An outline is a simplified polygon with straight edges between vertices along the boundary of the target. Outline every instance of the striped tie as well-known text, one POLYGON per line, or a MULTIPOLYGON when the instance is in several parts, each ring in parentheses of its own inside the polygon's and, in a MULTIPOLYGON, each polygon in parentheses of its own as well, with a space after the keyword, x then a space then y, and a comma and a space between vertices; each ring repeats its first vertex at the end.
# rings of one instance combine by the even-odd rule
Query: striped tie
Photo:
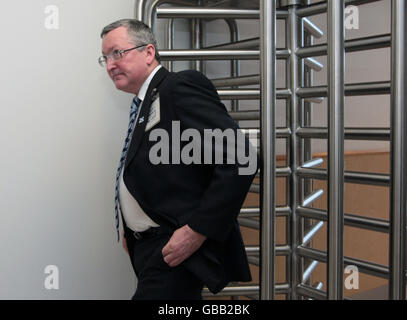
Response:
POLYGON ((131 106, 130 115, 130 119, 127 134, 121 156, 116 178, 115 197, 115 210, 116 228, 118 239, 120 242, 119 223, 119 213, 118 209, 119 203, 119 180, 123 166, 125 162, 127 152, 129 147, 129 143, 130 143, 138 109, 141 101, 138 97, 135 97, 131 106))

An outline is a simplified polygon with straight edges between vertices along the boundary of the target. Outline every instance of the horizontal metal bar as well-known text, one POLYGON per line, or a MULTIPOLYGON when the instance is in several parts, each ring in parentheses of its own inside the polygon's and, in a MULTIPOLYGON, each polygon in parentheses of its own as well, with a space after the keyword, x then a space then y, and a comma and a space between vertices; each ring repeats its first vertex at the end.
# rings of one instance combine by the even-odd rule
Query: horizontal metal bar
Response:
POLYGON ((232 118, 233 119, 237 121, 244 120, 260 120, 260 111, 232 111, 228 113, 232 118))
MULTIPOLYGON (((322 2, 318 2, 318 3, 306 6, 307 7, 299 8, 296 12, 296 13, 299 17, 303 17, 321 14, 327 12, 327 4, 326 2, 320 3, 322 2)), ((382 1, 380 0, 345 0, 345 5, 354 5, 356 6, 378 1, 382 1)))
MULTIPOLYGON (((345 171, 345 182, 350 183, 362 184, 382 186, 389 186, 390 176, 385 174, 367 173, 357 172, 345 171)), ((317 179, 326 180, 327 178, 327 169, 308 168, 304 168, 300 167, 297 171, 298 176, 305 178, 313 178, 317 179)))
MULTIPOLYGON (((384 34, 382 35, 377 35, 373 36, 354 39, 345 41, 345 52, 349 53, 354 52, 384 48, 391 46, 391 34, 384 34)), ((322 56, 327 55, 327 44, 320 44, 306 47, 302 47, 297 50, 297 55, 301 58, 322 56)))
POLYGON ((260 76, 258 75, 246 75, 248 76, 231 77, 223 78, 211 79, 212 82, 214 86, 218 88, 225 87, 235 86, 254 85, 259 85, 260 83, 260 76))
MULTIPOLYGON (((251 294, 258 294, 259 292, 259 286, 257 285, 251 285, 247 286, 229 286, 225 287, 222 291, 216 294, 216 296, 237 296, 251 294)), ((202 296, 206 297, 213 296, 214 296, 214 294, 210 292, 208 288, 205 287, 202 292, 202 296)))
MULTIPOLYGON (((389 81, 383 81, 379 82, 363 83, 345 84, 345 95, 348 96, 374 95, 386 94, 390 94, 391 84, 389 81)), ((327 86, 314 86, 316 87, 299 88, 296 92, 298 96, 302 98, 317 97, 327 97, 327 93, 328 89, 327 86)))
POLYGON ((276 170, 276 176, 279 177, 289 177, 291 175, 292 171, 290 167, 277 167, 276 170))
MULTIPOLYGON (((256 89, 255 90, 251 89, 238 89, 234 90, 218 90, 218 93, 221 99, 226 100, 231 100, 235 99, 244 100, 256 100, 260 99, 260 90, 256 89)), ((276 91, 276 95, 277 99, 289 99, 291 96, 291 91, 288 89, 277 89, 276 91)))
MULTIPOLYGON (((366 217, 350 214, 344 213, 344 225, 374 231, 385 233, 389 233, 389 222, 384 220, 366 217)), ((327 221, 327 211, 315 208, 307 208, 299 206, 296 211, 297 214, 303 217, 308 218, 325 221, 327 221)))
POLYGON ((313 97, 309 98, 305 98, 304 100, 305 102, 314 103, 320 104, 321 103, 325 100, 324 99, 323 97, 313 97))
POLYGON ((206 50, 200 49, 192 50, 179 50, 174 49, 170 50, 159 50, 160 57, 162 61, 180 61, 203 60, 258 60, 260 52, 259 50, 206 50))
MULTIPOLYGON (((277 245, 275 249, 275 255, 278 256, 286 256, 290 254, 291 252, 291 247, 287 245, 277 245)), ((258 246, 246 246, 246 254, 249 256, 256 256, 258 257, 260 253, 260 247, 258 246)))
POLYGON ((242 226, 259 230, 260 228, 260 222, 259 220, 255 220, 248 218, 242 217, 238 217, 238 222, 240 226, 242 226))
POLYGON ((291 215, 291 208, 287 206, 283 206, 285 207, 276 207, 276 216, 278 217, 285 216, 287 217, 291 215))
POLYGON ((315 235, 323 226, 324 225, 324 221, 321 221, 315 225, 303 238, 302 245, 305 246, 315 235))
POLYGON ((259 19, 259 10, 239 9, 208 8, 195 7, 191 8, 181 7, 173 7, 169 8, 157 8, 157 18, 198 18, 221 19, 259 19))
POLYGON ((323 37, 324 34, 323 31, 307 18, 303 18, 302 20, 304 24, 304 27, 307 32, 308 33, 318 39, 323 37))
MULTIPOLYGON (((192 8, 178 7, 173 7, 169 8, 157 8, 157 18, 196 18, 219 19, 260 19, 260 14, 259 10, 239 9, 215 8, 202 8, 196 7, 192 8)), ((276 19, 286 19, 288 16, 288 11, 284 10, 276 10, 276 19)))
POLYGON ((312 159, 306 162, 301 166, 304 168, 311 168, 322 164, 325 161, 321 158, 315 158, 313 159, 312 159))
MULTIPOLYGON (((389 270, 386 266, 370 262, 348 257, 344 257, 344 265, 352 265, 357 267, 360 272, 371 275, 377 277, 388 279, 389 275, 389 270)), ((323 251, 312 248, 302 247, 304 246, 300 246, 296 248, 296 253, 300 256, 326 263, 327 261, 327 253, 323 251)))
MULTIPOLYGON (((260 209, 258 208, 242 208, 240 212, 239 217, 243 217, 247 218, 252 217, 258 217, 260 214, 260 209)), ((290 215, 291 213, 291 208, 287 206, 279 206, 275 208, 277 217, 285 217, 290 215)))
POLYGON ((317 300, 327 300, 327 296, 326 293, 318 289, 307 286, 303 284, 299 284, 296 288, 296 290, 297 294, 302 296, 317 300))
POLYGON ((258 193, 260 193, 260 185, 255 183, 254 183, 250 186, 249 191, 249 192, 258 193))
POLYGON ((248 217, 259 216, 260 212, 260 208, 243 208, 240 210, 239 217, 248 217))
MULTIPOLYGON (((365 140, 386 141, 390 141, 390 128, 345 128, 345 140, 365 140)), ((303 127, 296 130, 297 136, 304 138, 323 139, 327 139, 328 135, 328 129, 326 128, 314 127, 310 128, 303 127)))
POLYGON ((303 201, 302 206, 306 207, 307 206, 314 202, 316 200, 323 195, 324 191, 321 189, 314 191, 313 193, 306 197, 303 201))
POLYGON ((322 70, 324 66, 319 62, 316 60, 312 58, 308 57, 309 58, 305 58, 304 61, 305 65, 314 70, 318 72, 322 70))

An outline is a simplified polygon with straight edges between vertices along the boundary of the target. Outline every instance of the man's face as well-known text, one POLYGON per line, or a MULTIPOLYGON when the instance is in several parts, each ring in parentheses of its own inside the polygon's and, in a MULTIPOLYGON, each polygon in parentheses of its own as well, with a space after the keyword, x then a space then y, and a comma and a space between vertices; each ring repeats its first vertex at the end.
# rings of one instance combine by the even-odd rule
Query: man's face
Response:
MULTIPOLYGON (((130 93, 137 94, 142 84, 148 76, 148 70, 149 58, 145 51, 146 50, 139 51, 136 49, 123 54, 123 58, 117 61, 115 61, 110 58, 108 60, 106 66, 107 71, 110 77, 113 81, 117 89, 130 93)), ((135 47, 135 43, 132 43, 125 27, 120 27, 111 31, 104 36, 102 43, 102 55, 109 55, 114 50, 119 50, 121 51, 135 47)))

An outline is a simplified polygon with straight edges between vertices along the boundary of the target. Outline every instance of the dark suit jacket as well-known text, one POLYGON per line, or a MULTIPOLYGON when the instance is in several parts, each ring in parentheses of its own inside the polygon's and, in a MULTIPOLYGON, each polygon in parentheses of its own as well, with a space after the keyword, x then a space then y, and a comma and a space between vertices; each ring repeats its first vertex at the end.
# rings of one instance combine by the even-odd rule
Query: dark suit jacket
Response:
MULTIPOLYGON (((137 123, 126 159, 124 173, 124 181, 129 191, 137 201, 146 214, 159 224, 175 229, 187 224, 194 230, 206 236, 207 239, 199 250, 183 262, 186 268, 201 278, 211 291, 215 293, 221 290, 231 281, 250 281, 251 277, 246 254, 239 227, 237 217, 255 174, 251 175, 238 175, 239 164, 202 164, 191 164, 187 165, 182 162, 178 164, 171 164, 171 152, 170 156, 170 164, 152 164, 149 159, 149 152, 158 141, 150 141, 149 135, 152 130, 159 128, 166 130, 169 134, 171 146, 172 126, 173 121, 179 121, 182 131, 189 128, 197 129, 203 137, 203 130, 219 128, 223 131, 229 128, 237 130, 238 126, 229 115, 220 100, 216 90, 210 81, 201 73, 194 71, 185 71, 172 74, 162 67, 153 78, 148 89, 138 119, 144 117, 144 122, 137 123), (158 92, 160 101, 160 121, 146 133, 145 129, 150 110, 151 103, 158 92)), ((181 142, 181 149, 188 143, 181 142)))

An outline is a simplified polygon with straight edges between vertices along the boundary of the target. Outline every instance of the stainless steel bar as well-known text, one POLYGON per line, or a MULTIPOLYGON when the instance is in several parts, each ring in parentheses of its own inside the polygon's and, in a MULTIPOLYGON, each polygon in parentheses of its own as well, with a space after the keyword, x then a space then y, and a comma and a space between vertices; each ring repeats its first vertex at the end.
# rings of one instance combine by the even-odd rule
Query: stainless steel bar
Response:
POLYGON ((319 104, 323 102, 324 100, 324 98, 322 97, 315 97, 313 98, 306 98, 305 97, 304 102, 311 103, 317 103, 319 104))
MULTIPOLYGON (((318 2, 318 3, 310 5, 306 7, 304 7, 298 10, 298 15, 299 17, 303 17, 326 13, 327 11, 328 4, 326 2, 320 3, 322 2, 318 2)), ((356 6, 368 3, 379 1, 382 1, 380 0, 346 0, 345 3, 347 5, 354 5, 356 6)))
MULTIPOLYGON (((259 290, 259 286, 255 285, 251 285, 247 286, 230 286, 226 287, 220 292, 215 295, 217 296, 236 296, 252 294, 258 294, 259 290)), ((202 296, 205 297, 209 297, 214 295, 205 287, 202 292, 202 296)))
MULTIPOLYGON (((237 23, 235 19, 227 19, 225 20, 229 28, 230 34, 230 40, 231 42, 235 42, 239 41, 240 34, 239 29, 237 23)), ((238 60, 231 60, 230 63, 231 67, 230 74, 231 77, 236 77, 240 76, 240 61, 238 60)), ((231 103, 231 110, 234 111, 238 111, 239 109, 239 100, 232 100, 231 103)), ((234 85, 231 89, 237 89, 234 85)))
POLYGON ((258 220, 254 220, 249 218, 239 217, 238 218, 239 225, 246 227, 255 229, 259 230, 260 228, 260 221, 258 220))
POLYGON ((215 87, 219 88, 223 87, 236 86, 257 85, 261 84, 260 83, 260 75, 248 75, 246 76, 233 77, 223 78, 211 79, 212 82, 215 87))
MULTIPOLYGON (((278 245, 277 247, 276 245, 275 252, 276 256, 286 256, 290 254, 291 253, 291 249, 290 246, 286 245, 278 245)), ((248 246, 244 249, 246 249, 246 254, 249 255, 254 256, 258 256, 260 252, 260 247, 258 246, 248 246)))
POLYGON ((345 33, 344 22, 344 0, 328 0, 328 114, 329 123, 328 130, 328 190, 327 194, 328 200, 328 210, 329 214, 328 223, 328 242, 327 293, 330 300, 343 300, 343 231, 344 197, 344 98, 345 94, 344 75, 345 71, 344 42, 345 33))
POLYGON ((237 121, 242 120, 259 120, 260 118, 260 111, 238 111, 236 112, 233 111, 229 112, 229 114, 232 118, 233 119, 237 121))
POLYGON ((310 277, 312 273, 318 265, 320 263, 317 261, 313 261, 304 272, 302 278, 302 283, 303 283, 307 282, 310 277))
POLYGON ((406 30, 407 26, 407 6, 405 0, 392 0, 392 37, 391 72, 392 76, 391 105, 391 159, 390 204, 390 255, 389 260, 390 272, 389 295, 390 299, 395 300, 406 300, 406 281, 405 277, 406 255, 406 221, 407 199, 406 195, 407 189, 407 112, 406 108, 407 98, 406 90, 407 82, 407 75, 406 71, 407 65, 406 51, 407 43, 407 34, 406 30))
MULTIPOLYGON (((299 182, 296 170, 299 166, 300 160, 299 140, 296 134, 291 134, 290 138, 287 141, 287 164, 291 167, 292 173, 289 179, 287 198, 287 202, 291 208, 292 212, 289 221, 289 229, 286 236, 288 242, 292 247, 296 247, 300 243, 299 234, 299 220, 294 209, 298 206, 299 196, 299 182)), ((295 53, 300 44, 299 32, 300 28, 299 20, 296 14, 297 6, 290 6, 288 17, 286 23, 286 47, 290 50, 291 54, 286 64, 286 77, 287 87, 294 93, 300 85, 299 72, 299 59, 295 53)), ((299 99, 296 94, 292 94, 290 98, 287 102, 287 124, 290 128, 292 133, 294 133, 300 125, 299 120, 299 99)), ((300 281, 300 262, 294 250, 287 260, 287 280, 292 288, 296 288, 300 281)), ((295 290, 291 290, 290 300, 296 300, 297 296, 295 290)))
MULTIPOLYGON (((349 53, 354 52, 368 50, 390 47, 391 45, 391 34, 385 34, 383 35, 373 36, 355 39, 345 41, 345 52, 349 53)), ((297 55, 303 58, 310 57, 323 56, 327 54, 327 44, 319 44, 321 45, 307 46, 297 49, 297 55)))
MULTIPOLYGON (((208 8, 195 8, 174 7, 170 8, 157 8, 157 18, 203 18, 214 19, 218 18, 247 19, 260 19, 260 14, 259 10, 237 9, 208 8)), ((286 19, 288 13, 284 10, 276 10, 276 19, 286 19)))
MULTIPOLYGON (((368 173, 359 172, 345 171, 345 182, 348 183, 365 184, 369 185, 384 186, 389 186, 390 179, 389 175, 384 174, 368 173)), ((305 177, 323 180, 327 180, 327 169, 307 168, 301 168, 303 167, 297 169, 297 172, 300 177, 305 177)))
POLYGON ((260 243, 262 252, 261 256, 260 283, 260 298, 263 300, 272 300, 275 296, 275 240, 276 204, 275 200, 276 158, 275 150, 276 132, 276 118, 275 109, 277 93, 276 90, 276 21, 276 0, 260 0, 260 31, 261 55, 260 64, 261 86, 261 132, 262 136, 261 143, 261 157, 263 160, 263 165, 261 169, 262 176, 261 225, 262 226, 260 243))
POLYGON ((316 158, 312 159, 306 162, 301 166, 304 168, 311 168, 319 165, 323 163, 324 160, 321 158, 316 158))
POLYGON ((302 203, 302 206, 305 207, 311 204, 312 203, 316 200, 323 195, 324 191, 321 189, 315 191, 305 198, 302 203))
MULTIPOLYGON (((345 96, 352 96, 371 95, 375 94, 379 95, 384 94, 390 94, 391 84, 389 81, 379 81, 381 82, 361 83, 345 84, 345 96)), ((316 86, 309 88, 299 88, 296 92, 298 96, 302 98, 321 97, 327 97, 328 86, 316 86)))
MULTIPOLYGON (((200 50, 160 50, 160 56, 162 61, 180 60, 180 61, 200 59, 211 60, 232 60, 236 59, 241 60, 258 60, 260 52, 259 50, 210 50, 202 49, 200 50)), ((276 51, 277 59, 286 59, 289 54, 288 50, 283 49, 276 51)))
POLYGON ((299 284, 296 288, 296 292, 297 291, 299 295, 313 299, 318 300, 326 300, 327 298, 327 294, 322 291, 318 289, 307 286, 303 284, 299 284))
MULTIPOLYGON (((361 140, 390 141, 390 128, 345 128, 345 140, 361 140)), ((328 128, 323 128, 314 127, 310 128, 299 128, 296 133, 300 137, 305 138, 322 139, 326 139, 328 135, 328 128)))
POLYGON ((184 61, 189 60, 232 60, 236 59, 243 60, 259 60, 259 50, 195 50, 180 50, 160 50, 160 54, 161 60, 165 61, 178 60, 184 61))
MULTIPOLYGON (((389 270, 386 266, 370 262, 352 258, 344 257, 344 265, 352 265, 357 267, 359 272, 386 279, 390 278, 389 277, 389 270)), ((296 250, 298 255, 303 257, 307 257, 318 261, 326 263, 328 258, 327 257, 327 253, 323 251, 311 248, 300 246, 296 250)))
MULTIPOLYGON (((253 100, 261 99, 260 98, 260 94, 261 94, 260 90, 244 89, 238 89, 236 90, 219 90, 217 91, 221 99, 227 100, 230 99, 253 100)), ((291 90, 287 89, 277 89, 276 92, 276 99, 289 99, 291 96, 291 90)))
POLYGON ((302 246, 305 246, 308 242, 312 240, 312 239, 316 234, 324 225, 325 224, 322 220, 321 222, 317 223, 304 237, 302 241, 302 246))
POLYGON ((239 9, 231 9, 215 8, 193 7, 189 8, 183 7, 172 7, 168 8, 157 8, 157 18, 196 18, 219 19, 259 19, 259 10, 239 9))
MULTIPOLYGON (((175 23, 174 19, 169 19, 168 21, 167 40, 167 47, 169 50, 173 50, 175 45, 175 23)), ((172 61, 168 61, 168 69, 171 73, 174 69, 174 62, 172 61)))
POLYGON ((238 50, 249 49, 258 49, 260 46, 260 38, 252 38, 248 39, 232 42, 216 45, 212 46, 208 46, 202 49, 212 50, 214 49, 225 50, 233 50, 240 49, 238 50))
POLYGON ((324 34, 323 31, 307 18, 303 18, 302 20, 303 22, 305 31, 309 34, 313 36, 318 39, 323 37, 324 34))
POLYGON ((320 71, 322 70, 324 66, 319 62, 316 60, 312 58, 305 58, 304 61, 305 65, 306 65, 310 68, 316 71, 320 71))
MULTIPOLYGON (((344 213, 344 225, 374 231, 385 233, 389 233, 389 222, 381 219, 377 219, 366 217, 350 214, 344 213)), ((312 219, 327 221, 327 212, 324 210, 313 208, 298 207, 297 211, 300 216, 305 217, 312 219)))

